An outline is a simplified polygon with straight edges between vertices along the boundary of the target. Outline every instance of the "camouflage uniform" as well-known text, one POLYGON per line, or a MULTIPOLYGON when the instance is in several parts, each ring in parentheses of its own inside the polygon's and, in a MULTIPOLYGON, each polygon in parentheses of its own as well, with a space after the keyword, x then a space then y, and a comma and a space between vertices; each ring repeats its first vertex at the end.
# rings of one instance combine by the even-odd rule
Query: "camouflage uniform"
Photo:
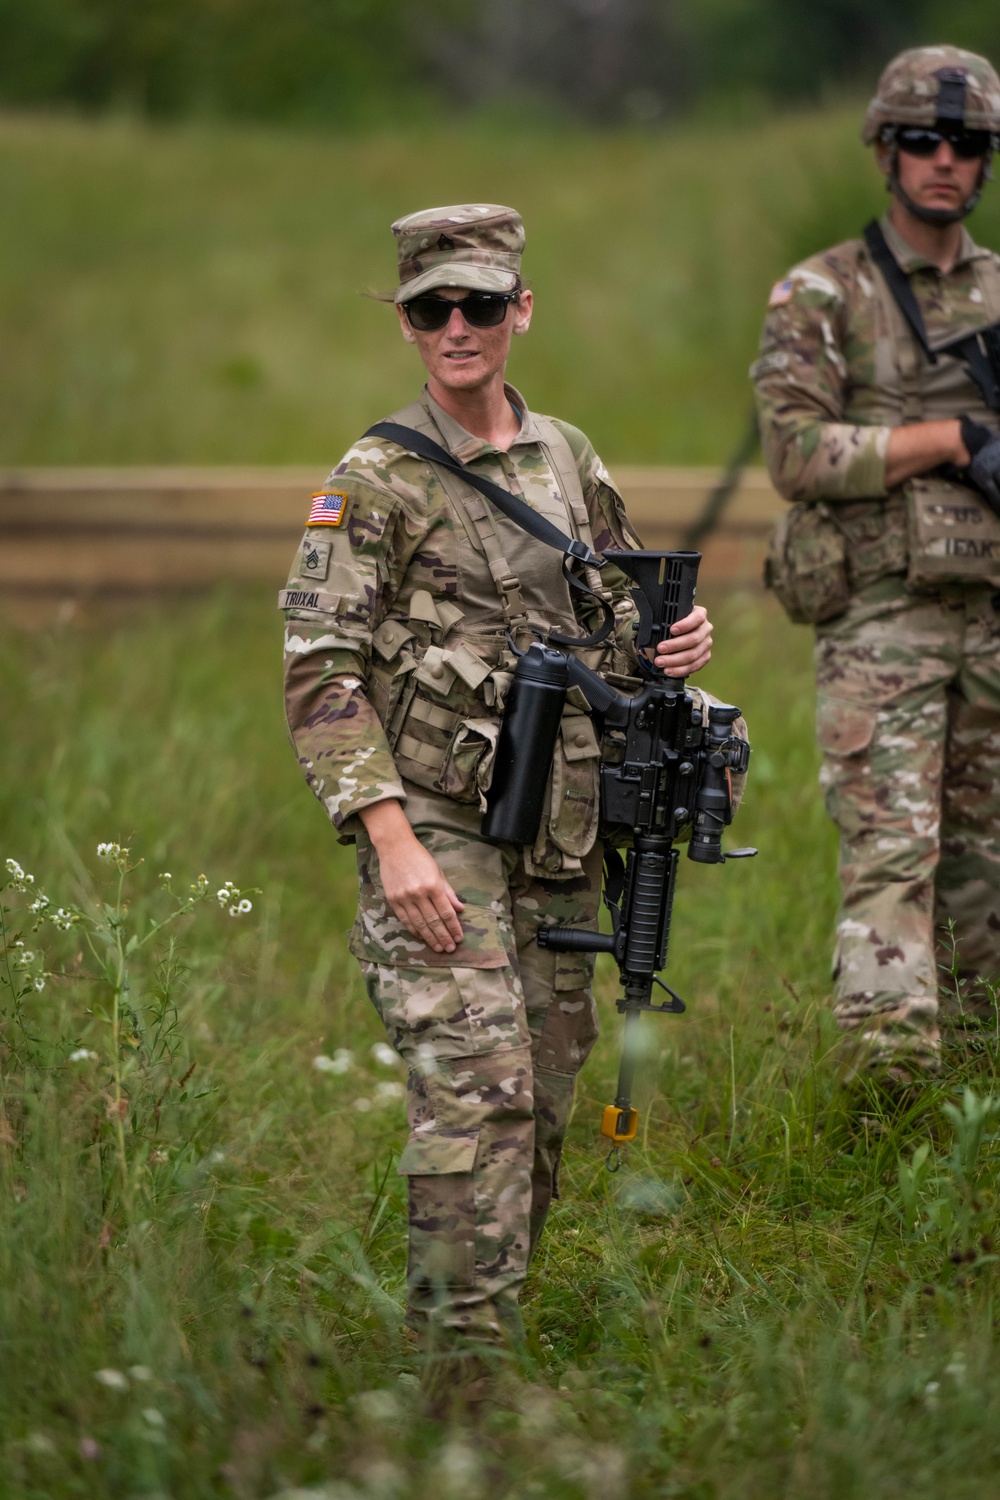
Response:
MULTIPOLYGON (((480 821, 512 658, 505 635, 533 625, 577 635, 597 621, 574 613, 558 552, 540 545, 491 508, 473 487, 382 438, 362 438, 330 475, 285 589, 287 718, 301 767, 343 840, 357 840, 361 898, 351 944, 391 1041, 408 1064, 409 1138, 398 1168, 410 1181, 409 1317, 413 1326, 489 1343, 519 1329, 518 1294, 554 1192, 575 1077, 597 1035, 590 955, 547 953, 533 941, 540 923, 596 924, 602 865, 596 838, 598 744, 582 700, 568 703, 552 772, 548 810, 534 848, 489 844, 480 835, 480 821), (386 904, 376 855, 358 812, 386 798, 399 798, 419 841, 431 852, 462 901, 463 944, 453 953, 436 953, 408 933, 386 904)), ((391 419, 430 435, 469 467, 520 495, 555 524, 598 548, 635 545, 619 496, 588 441, 568 425, 532 415, 516 389, 506 388, 522 430, 506 453, 465 431, 427 394, 391 419)), ((633 607, 623 576, 607 568, 598 579, 619 618, 615 640, 584 659, 624 680, 633 664, 633 607)), ((412 221, 402 221, 400 268, 426 290, 430 255, 414 253, 412 221)), ((460 239, 466 221, 440 209, 427 240, 460 239)), ((445 256, 431 265, 449 286, 478 271, 445 256)), ((487 274, 510 288, 510 267, 485 261, 487 274)), ((504 256, 502 223, 483 253, 504 256)))
MULTIPOLYGON (((758 359, 753 367, 765 454, 774 484, 796 506, 781 525, 769 565, 780 594, 787 563, 799 590, 797 618, 817 619, 818 730, 826 804, 840 831, 841 904, 834 961, 835 1010, 840 1026, 862 1037, 877 1057, 901 1050, 932 1060, 938 1041, 939 986, 947 1009, 959 1003, 955 985, 940 970, 953 968, 952 923, 964 1005, 984 1001, 983 980, 1000 980, 1000 599, 999 578, 925 580, 914 562, 913 497, 925 485, 944 484, 947 502, 982 504, 965 487, 929 478, 887 492, 884 473, 890 430, 903 423, 968 415, 995 430, 999 424, 961 360, 944 354, 931 364, 920 350, 862 239, 845 242, 798 265, 772 291, 758 359)), ((880 226, 921 308, 931 348, 1000 320, 1000 259, 964 234, 957 264, 945 275, 908 245, 886 218, 880 226)), ((928 80, 923 114, 934 120, 931 67, 970 58, 952 49, 923 49, 896 61, 928 80)))

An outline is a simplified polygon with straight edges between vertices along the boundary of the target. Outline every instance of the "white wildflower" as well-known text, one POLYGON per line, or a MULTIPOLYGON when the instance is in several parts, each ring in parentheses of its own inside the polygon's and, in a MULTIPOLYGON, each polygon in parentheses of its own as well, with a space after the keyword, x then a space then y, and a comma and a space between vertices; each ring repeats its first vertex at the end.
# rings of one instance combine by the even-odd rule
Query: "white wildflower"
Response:
POLYGON ((153 1379, 153 1372, 151 1368, 145 1365, 137 1364, 130 1367, 128 1373, 133 1380, 139 1382, 147 1382, 153 1379))
POLYGON ((89 1049, 81 1047, 70 1053, 68 1059, 71 1062, 78 1062, 95 1061, 99 1060, 97 1053, 89 1049))
POLYGON ((248 914, 252 909, 252 902, 246 898, 242 898, 238 904, 238 912, 241 914, 248 914))
POLYGON ((104 1368, 95 1371, 95 1379, 100 1383, 110 1389, 125 1391, 129 1388, 128 1378, 123 1372, 113 1368, 104 1368))
POLYGON ((371 1048, 371 1054, 375 1061, 384 1066, 395 1066, 401 1059, 391 1046, 384 1042, 377 1042, 371 1048))
POLYGON ((37 975, 33 982, 33 987, 37 993, 44 991, 46 982, 44 975, 37 975))
POLYGON ((343 1074, 349 1071, 354 1061, 353 1053, 347 1049, 341 1048, 336 1050, 334 1056, 318 1055, 313 1060, 313 1067, 322 1072, 337 1074, 343 1074))
POLYGON ((159 874, 158 879, 164 883, 169 883, 173 877, 171 872, 164 871, 159 874))
POLYGON ((70 929, 73 925, 76 919, 75 915, 71 910, 61 907, 51 914, 49 919, 57 929, 65 931, 70 929))
POLYGON ((50 899, 43 893, 39 892, 38 896, 29 906, 29 911, 35 914, 44 912, 50 904, 50 899))
POLYGON ((370 1112, 373 1107, 372 1102, 369 1098, 362 1096, 355 1099, 352 1103, 351 1108, 358 1113, 365 1113, 370 1112))
POLYGON ((390 1423, 398 1420, 400 1413, 399 1404, 393 1393, 383 1389, 374 1389, 359 1393, 355 1400, 355 1405, 370 1421, 390 1423))
POLYGON ((108 842, 98 843, 97 850, 97 857, 115 863, 121 867, 128 860, 130 852, 129 848, 121 846, 118 842, 108 842))
POLYGON ((192 895, 199 897, 204 896, 208 889, 209 883, 206 875, 203 873, 198 876, 196 881, 191 884, 189 888, 192 895))
POLYGON ((216 893, 216 898, 221 906, 225 906, 229 904, 236 889, 232 881, 227 881, 216 893))
POLYGON ((33 875, 26 873, 17 860, 8 857, 6 861, 6 869, 11 878, 9 883, 14 890, 25 891, 36 882, 33 875))
POLYGON ((402 1084, 396 1081, 382 1081, 377 1084, 375 1091, 376 1098, 380 1103, 403 1097, 405 1091, 402 1084))
POLYGON ((142 1414, 147 1423, 151 1426, 162 1429, 165 1425, 165 1420, 162 1413, 156 1408, 152 1407, 144 1408, 142 1414))

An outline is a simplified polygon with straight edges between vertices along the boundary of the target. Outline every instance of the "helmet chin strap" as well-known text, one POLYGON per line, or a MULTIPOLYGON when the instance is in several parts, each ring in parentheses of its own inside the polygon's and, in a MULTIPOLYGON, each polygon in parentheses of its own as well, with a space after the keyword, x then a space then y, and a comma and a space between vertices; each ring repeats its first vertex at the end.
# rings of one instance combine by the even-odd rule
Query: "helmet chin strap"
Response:
POLYGON ((979 201, 986 181, 992 177, 989 154, 984 158, 975 188, 960 206, 954 209, 940 209, 928 208, 916 203, 904 189, 899 179, 898 166, 899 147, 894 140, 890 144, 890 171, 885 186, 916 218, 928 224, 942 226, 959 222, 971 213, 979 201))

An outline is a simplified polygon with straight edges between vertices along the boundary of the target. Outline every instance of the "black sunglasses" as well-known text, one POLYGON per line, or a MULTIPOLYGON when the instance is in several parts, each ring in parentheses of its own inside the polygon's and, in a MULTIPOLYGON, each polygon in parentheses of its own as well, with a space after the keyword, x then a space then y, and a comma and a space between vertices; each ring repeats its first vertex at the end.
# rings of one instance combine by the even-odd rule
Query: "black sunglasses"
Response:
POLYGON ((948 131, 918 127, 903 127, 896 132, 895 139, 899 149, 914 157, 931 158, 943 142, 948 142, 959 159, 968 160, 985 157, 992 148, 993 141, 990 131, 960 129, 948 131))
POLYGON ((456 301, 430 295, 416 297, 403 304, 409 324, 419 331, 438 331, 446 326, 454 309, 459 308, 466 322, 471 326, 479 328, 496 327, 504 321, 509 303, 518 301, 518 293, 497 294, 472 292, 466 297, 456 301))

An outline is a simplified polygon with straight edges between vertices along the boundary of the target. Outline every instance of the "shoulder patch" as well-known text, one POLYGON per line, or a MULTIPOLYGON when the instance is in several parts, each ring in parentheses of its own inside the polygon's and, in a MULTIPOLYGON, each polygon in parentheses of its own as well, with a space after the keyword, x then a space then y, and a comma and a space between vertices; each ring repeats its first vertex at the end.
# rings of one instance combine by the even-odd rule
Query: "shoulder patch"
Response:
POLYGON ((328 576, 332 543, 307 537, 302 545, 301 551, 300 572, 302 576, 324 581, 328 576))
POLYGON ((343 522, 348 508, 348 497, 346 492, 331 490, 313 494, 307 526, 323 525, 338 526, 343 522))
POLYGON ((768 308, 774 308, 786 304, 792 297, 794 288, 792 278, 785 278, 774 285, 771 290, 768 301, 768 308))

